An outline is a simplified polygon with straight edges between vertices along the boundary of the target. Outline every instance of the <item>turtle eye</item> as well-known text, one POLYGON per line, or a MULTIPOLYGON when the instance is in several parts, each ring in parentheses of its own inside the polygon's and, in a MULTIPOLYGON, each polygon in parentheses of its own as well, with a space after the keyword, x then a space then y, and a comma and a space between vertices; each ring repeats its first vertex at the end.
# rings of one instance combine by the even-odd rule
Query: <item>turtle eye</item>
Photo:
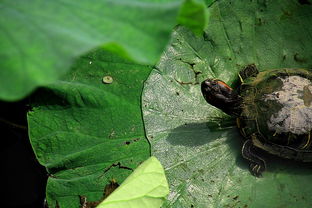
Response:
POLYGON ((213 80, 211 83, 213 88, 216 89, 218 89, 220 84, 219 84, 217 80, 213 80))

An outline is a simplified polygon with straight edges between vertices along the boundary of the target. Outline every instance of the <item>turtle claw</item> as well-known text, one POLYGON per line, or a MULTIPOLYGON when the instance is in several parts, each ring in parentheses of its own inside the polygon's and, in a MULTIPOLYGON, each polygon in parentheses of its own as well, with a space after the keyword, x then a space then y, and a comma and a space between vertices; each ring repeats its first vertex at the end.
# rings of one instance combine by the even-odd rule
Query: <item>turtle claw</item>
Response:
POLYGON ((262 177, 262 173, 265 171, 265 167, 260 165, 260 164, 255 163, 251 162, 249 165, 249 167, 251 174, 257 177, 262 177))
POLYGON ((257 155, 256 151, 255 150, 256 147, 253 144, 251 140, 246 140, 243 146, 242 151, 242 155, 245 159, 249 160, 249 169, 252 175, 256 176, 257 177, 261 177, 266 168, 265 169, 266 165, 264 159, 257 155))

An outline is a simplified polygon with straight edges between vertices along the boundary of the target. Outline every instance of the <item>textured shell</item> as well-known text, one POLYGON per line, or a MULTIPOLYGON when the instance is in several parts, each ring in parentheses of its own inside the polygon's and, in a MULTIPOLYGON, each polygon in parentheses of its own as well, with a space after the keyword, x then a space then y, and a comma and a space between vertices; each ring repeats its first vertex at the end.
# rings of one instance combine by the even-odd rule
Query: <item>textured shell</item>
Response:
MULTIPOLYGON (((243 135, 247 138, 256 138, 262 143, 267 145, 265 146, 276 144, 280 146, 286 146, 299 151, 303 150, 308 151, 312 151, 311 139, 312 123, 312 72, 304 69, 277 69, 258 73, 257 77, 247 78, 241 86, 240 90, 240 94, 242 98, 242 112, 239 118, 240 122, 239 126, 243 135)), ((276 151, 284 151, 279 149, 276 151)), ((262 146, 260 148, 266 148, 262 146)))

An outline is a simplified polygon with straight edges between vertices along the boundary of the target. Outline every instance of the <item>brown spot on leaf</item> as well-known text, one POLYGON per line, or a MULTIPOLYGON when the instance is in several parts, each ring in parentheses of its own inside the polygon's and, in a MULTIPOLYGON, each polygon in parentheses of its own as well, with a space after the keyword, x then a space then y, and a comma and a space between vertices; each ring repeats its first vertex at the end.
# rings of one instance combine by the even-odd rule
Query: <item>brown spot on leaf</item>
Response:
POLYGON ((119 187, 119 185, 115 179, 112 179, 109 184, 106 185, 104 189, 104 199, 108 197, 113 191, 119 187))
POLYGON ((98 201, 87 201, 87 197, 85 196, 80 196, 79 194, 80 202, 80 208, 96 208, 96 206, 103 200, 101 199, 98 201))

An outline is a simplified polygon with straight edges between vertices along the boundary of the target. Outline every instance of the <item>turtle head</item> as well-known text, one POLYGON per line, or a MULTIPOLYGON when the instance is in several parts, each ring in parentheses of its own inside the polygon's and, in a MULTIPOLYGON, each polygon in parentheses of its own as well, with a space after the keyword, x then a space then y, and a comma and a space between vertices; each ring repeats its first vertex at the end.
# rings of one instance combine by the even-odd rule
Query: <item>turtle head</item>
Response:
POLYGON ((212 105, 220 109, 226 113, 230 115, 238 115, 239 113, 239 103, 240 105, 239 97, 230 86, 229 86, 224 82, 220 80, 216 79, 207 79, 201 83, 201 90, 204 97, 207 102, 212 105))

